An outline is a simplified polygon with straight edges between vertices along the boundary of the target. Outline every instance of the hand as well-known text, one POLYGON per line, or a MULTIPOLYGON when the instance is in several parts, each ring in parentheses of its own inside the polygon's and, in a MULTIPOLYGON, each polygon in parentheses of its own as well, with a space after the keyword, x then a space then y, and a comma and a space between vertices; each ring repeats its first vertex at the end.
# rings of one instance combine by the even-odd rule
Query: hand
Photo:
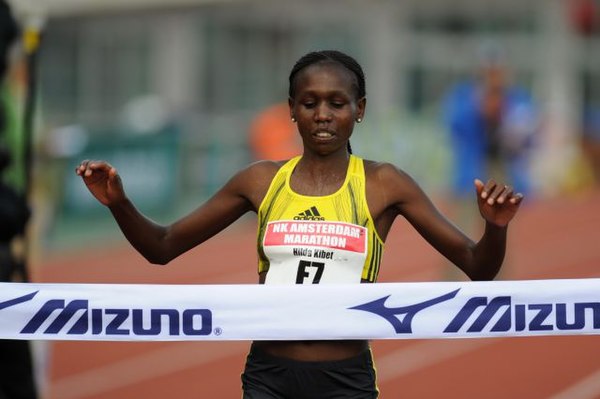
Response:
POLYGON ((109 207, 125 200, 126 198, 121 181, 116 169, 105 161, 93 161, 85 160, 75 170, 77 175, 81 176, 88 189, 96 199, 104 205, 109 207))
POLYGON ((506 185, 502 185, 491 179, 485 184, 477 178, 474 183, 476 188, 477 196, 477 200, 480 212, 483 218, 488 222, 501 227, 507 226, 518 210, 523 198, 521 193, 514 193, 512 187, 506 185))

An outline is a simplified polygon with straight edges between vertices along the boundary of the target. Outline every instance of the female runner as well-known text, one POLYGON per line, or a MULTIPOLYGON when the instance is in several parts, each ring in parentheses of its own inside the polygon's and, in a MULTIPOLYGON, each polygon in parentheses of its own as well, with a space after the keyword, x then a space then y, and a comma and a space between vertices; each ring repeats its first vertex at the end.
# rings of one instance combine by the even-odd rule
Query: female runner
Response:
MULTIPOLYGON (((497 273, 504 259, 508 224, 516 213, 523 197, 510 187, 490 180, 486 183, 476 180, 473 187, 486 228, 480 240, 475 243, 441 215, 424 192, 408 174, 388 163, 365 160, 352 155, 349 142, 355 124, 364 120, 366 105, 365 79, 361 66, 351 57, 336 50, 307 53, 294 66, 289 77, 289 99, 290 117, 296 124, 304 146, 303 155, 284 161, 259 161, 238 172, 211 198, 190 214, 167 226, 158 225, 141 214, 127 197, 116 169, 105 161, 83 161, 76 169, 92 194, 109 209, 129 242, 151 263, 164 264, 210 238, 250 211, 258 213, 258 279, 260 284, 369 283, 376 281, 385 240, 396 217, 402 215, 438 251, 456 265, 472 280, 491 280, 497 273), (304 233, 296 236, 290 248, 279 245, 276 225, 283 222, 304 233), (338 233, 352 236, 366 234, 366 245, 355 245, 355 240, 339 240, 338 233)), ((259 341, 252 343, 242 378, 244 398, 378 398, 378 393, 369 342, 348 340, 330 341, 259 341)))

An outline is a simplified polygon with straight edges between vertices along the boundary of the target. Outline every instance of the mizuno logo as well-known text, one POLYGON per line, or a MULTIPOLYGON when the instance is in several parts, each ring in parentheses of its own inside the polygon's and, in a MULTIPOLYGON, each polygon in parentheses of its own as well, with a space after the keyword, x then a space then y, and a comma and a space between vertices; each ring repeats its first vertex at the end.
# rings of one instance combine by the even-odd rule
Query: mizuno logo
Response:
POLYGON ((186 309, 182 310, 165 308, 156 309, 116 308, 90 308, 88 300, 82 299, 75 299, 68 302, 62 299, 53 299, 46 302, 21 330, 21 334, 33 334, 44 328, 43 334, 58 334, 66 330, 66 335, 79 335, 89 333, 93 335, 101 334, 110 335, 146 335, 155 336, 163 333, 163 328, 168 329, 168 335, 173 336, 183 335, 192 336, 203 336, 210 335, 212 331, 212 312, 208 309, 186 309))
POLYGON ((455 297, 459 291, 458 289, 447 294, 419 303, 402 307, 387 307, 385 304, 390 295, 381 298, 374 301, 370 302, 350 308, 351 309, 362 310, 376 314, 387 320, 393 327, 397 334, 408 333, 412 333, 412 321, 415 315, 422 310, 432 306, 451 299, 455 297))
POLYGON ((0 303, 0 309, 3 309, 21 303, 26 302, 32 299, 39 291, 35 291, 35 292, 16 298, 7 301, 1 302, 0 303))
POLYGON ((594 329, 600 329, 600 302, 551 303, 515 304, 510 296, 498 296, 493 298, 485 297, 473 297, 469 299, 444 330, 445 333, 457 333, 465 327, 467 333, 476 333, 484 331, 488 325, 491 325, 490 332, 522 331, 583 330, 586 326, 591 324, 594 329))
MULTIPOLYGON (((449 336, 462 332, 469 333, 523 331, 564 331, 583 330, 587 327, 596 330, 600 329, 600 302, 553 303, 515 304, 511 296, 499 296, 495 297, 475 296, 467 299, 442 332, 449 336)), ((384 304, 391 295, 367 303, 349 308, 369 312, 380 316, 389 322, 397 334, 412 334, 412 321, 417 313, 427 308, 452 299, 456 296, 459 290, 455 290, 444 295, 419 303, 402 307, 389 307, 384 304)))
MULTIPOLYGON (((149 309, 127 308, 93 308, 89 306, 89 301, 85 299, 76 299, 69 301, 62 299, 52 299, 45 302, 29 320, 21 330, 20 334, 34 334, 38 333, 53 335, 63 333, 70 335, 97 334, 112 335, 143 335, 155 336, 163 334, 163 329, 170 336, 184 335, 189 336, 204 336, 212 334, 212 312, 208 309, 175 309, 167 308, 149 309)), ((32 300, 39 291, 8 300, 0 303, 0 310, 32 300)))
POLYGON ((317 206, 312 206, 312 207, 304 211, 299 213, 298 215, 294 216, 294 220, 304 220, 321 221, 325 220, 325 218, 321 216, 319 212, 316 207, 317 206))

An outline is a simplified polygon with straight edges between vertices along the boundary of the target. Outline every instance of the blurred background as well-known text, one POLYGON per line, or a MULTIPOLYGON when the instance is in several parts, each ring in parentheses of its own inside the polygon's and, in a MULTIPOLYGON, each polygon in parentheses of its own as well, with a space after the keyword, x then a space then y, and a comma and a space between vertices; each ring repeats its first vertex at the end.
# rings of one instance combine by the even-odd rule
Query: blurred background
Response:
MULTIPOLYGON (((73 171, 82 159, 107 159, 121 172, 128 194, 143 212, 164 223, 190 211, 218 189, 236 170, 261 157, 284 158, 298 149, 294 132, 286 137, 287 112, 276 107, 287 101, 287 77, 295 61, 310 50, 338 49, 354 56, 366 71, 368 112, 352 137, 353 151, 361 157, 392 162, 411 174, 450 218, 468 232, 476 232, 471 177, 499 176, 528 195, 508 264, 501 278, 563 278, 598 277, 596 258, 600 260, 597 247, 600 169, 600 0, 402 1, 148 0, 11 0, 7 2, 19 31, 6 49, 6 66, 1 89, 3 109, 1 143, 13 159, 3 175, 3 182, 25 198, 32 216, 24 218, 26 227, 10 245, 22 265, 20 280, 64 282, 251 283, 255 281, 254 227, 252 215, 203 248, 181 258, 171 270, 150 268, 125 243, 109 213, 95 202, 73 171), (562 273, 518 273, 526 261, 557 259, 553 250, 586 244, 574 254, 585 254, 586 267, 562 273), (516 241, 556 230, 550 221, 589 229, 547 237, 520 246, 516 241), (198 266, 218 260, 226 268, 217 275, 198 266), (538 244, 536 258, 521 256, 538 244), (238 257, 227 258, 233 246, 238 257)), ((33 343, 39 394, 49 398, 140 397, 132 391, 79 391, 82 384, 124 375, 117 366, 105 375, 81 370, 108 370, 107 361, 85 354, 134 353, 142 365, 146 355, 164 349, 165 357, 178 357, 161 346, 106 346, 102 343, 33 343)), ((428 271, 382 275, 383 281, 462 279, 428 248, 406 233, 387 245, 385 267, 420 264, 428 271)), ((209 352, 225 352, 236 364, 222 367, 236 393, 245 349, 212 343, 209 352)), ((591 365, 579 378, 600 369, 585 342, 580 349, 591 365)), ((239 397, 221 393, 192 395, 201 388, 194 386, 177 397, 239 397)), ((132 381, 118 386, 126 390, 151 378, 132 381)), ((547 391, 538 394, 517 397, 551 397, 547 391)), ((410 230, 399 222, 398 231, 410 230)), ((589 398, 600 397, 599 389, 589 398)), ((160 386, 174 386, 165 380, 160 386)))
MULTIPOLYGON (((42 198, 46 233, 99 209, 71 171, 82 158, 109 158, 125 176, 131 196, 148 212, 163 212, 206 197, 236 171, 254 159, 248 133, 254 117, 270 105, 287 100, 287 75, 296 59, 309 50, 333 48, 353 54, 365 68, 368 84, 368 115, 352 139, 356 152, 367 158, 391 161, 408 171, 433 194, 451 188, 452 145, 445 118, 444 98, 458 80, 475 75, 483 63, 496 56, 503 63, 510 81, 528 91, 535 100, 538 127, 528 155, 532 189, 539 195, 554 195, 581 189, 593 183, 591 161, 584 153, 585 136, 597 136, 600 95, 600 53, 598 49, 598 4, 594 1, 461 1, 451 4, 444 1, 363 2, 198 1, 20 1, 13 1, 14 14, 25 24, 37 24, 42 38, 37 61, 38 90, 34 146, 35 188, 42 198)), ((26 90, 22 71, 17 64, 7 82, 19 108, 18 89, 26 90)), ((39 238, 45 241, 57 239, 55 234, 40 234, 39 238)))

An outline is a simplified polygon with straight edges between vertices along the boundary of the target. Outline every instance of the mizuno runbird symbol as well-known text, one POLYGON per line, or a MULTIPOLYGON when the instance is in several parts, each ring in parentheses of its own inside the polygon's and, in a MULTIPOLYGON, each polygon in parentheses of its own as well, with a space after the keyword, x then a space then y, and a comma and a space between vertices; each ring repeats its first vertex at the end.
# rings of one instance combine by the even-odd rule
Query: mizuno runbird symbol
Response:
POLYGON ((1 302, 0 303, 0 309, 3 309, 21 303, 26 302, 32 299, 39 291, 35 291, 35 292, 19 297, 7 301, 1 302))
POLYGON ((451 299, 455 297, 460 290, 458 289, 449 293, 443 295, 417 304, 401 307, 388 307, 384 304, 390 295, 378 299, 364 304, 349 308, 350 309, 362 310, 376 314, 387 320, 393 327, 397 334, 412 333, 412 319, 418 312, 426 308, 451 299), (404 315, 403 318, 398 316, 404 315))

